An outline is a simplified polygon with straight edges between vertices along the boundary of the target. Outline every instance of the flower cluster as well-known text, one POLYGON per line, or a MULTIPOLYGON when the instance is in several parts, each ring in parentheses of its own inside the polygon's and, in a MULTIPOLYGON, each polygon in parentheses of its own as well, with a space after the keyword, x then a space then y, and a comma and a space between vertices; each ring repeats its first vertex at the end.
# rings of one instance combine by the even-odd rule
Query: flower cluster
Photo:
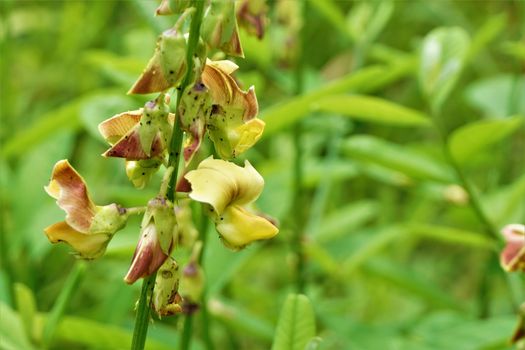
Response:
POLYGON ((266 123, 257 118, 258 104, 254 87, 243 90, 232 75, 239 68, 234 62, 227 60, 209 60, 208 54, 219 51, 223 54, 240 57, 244 55, 239 37, 237 20, 251 32, 261 38, 264 32, 264 8, 259 0, 253 5, 244 0, 236 10, 234 1, 210 0, 201 28, 201 35, 196 46, 190 44, 189 36, 182 30, 185 20, 196 11, 191 7, 192 1, 163 0, 156 11, 157 15, 181 14, 177 23, 159 36, 155 50, 145 69, 127 93, 134 94, 159 94, 141 108, 120 113, 100 123, 99 130, 109 146, 102 156, 123 158, 125 171, 133 186, 139 189, 146 187, 152 178, 162 167, 166 168, 158 195, 150 200, 145 207, 125 208, 115 203, 98 207, 91 200, 84 180, 66 160, 59 161, 54 167, 50 183, 45 189, 66 213, 66 219, 45 229, 46 236, 53 243, 66 241, 82 259, 94 259, 103 255, 110 240, 117 231, 123 228, 130 214, 144 214, 138 241, 125 282, 130 284, 140 279, 156 274, 155 290, 150 303, 160 317, 183 312, 191 312, 198 305, 204 281, 204 273, 199 264, 202 244, 197 238, 205 232, 198 232, 192 220, 190 201, 200 202, 213 221, 224 246, 236 251, 255 241, 271 238, 277 234, 278 228, 265 216, 253 209, 253 204, 263 191, 264 179, 247 160, 242 167, 231 161, 248 150, 261 138, 266 123), (179 262, 172 257, 177 247, 191 251, 190 257, 179 271, 179 262), (175 195, 170 185, 171 175, 178 176, 178 153, 183 155, 182 175, 174 188, 182 193, 175 195), (208 147, 202 147, 206 134, 213 145, 219 160, 205 153, 208 147), (176 148, 175 135, 185 134, 182 150, 176 148), (170 91, 177 91, 177 103, 172 114, 170 91))

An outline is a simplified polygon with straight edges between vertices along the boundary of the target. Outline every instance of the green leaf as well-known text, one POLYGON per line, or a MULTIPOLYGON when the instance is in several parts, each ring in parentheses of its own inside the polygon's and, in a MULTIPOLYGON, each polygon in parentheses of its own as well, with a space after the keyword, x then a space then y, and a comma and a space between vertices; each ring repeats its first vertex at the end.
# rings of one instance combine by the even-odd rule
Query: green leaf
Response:
POLYGON ((486 117, 493 117, 504 118, 513 113, 525 115, 525 76, 518 77, 508 74, 500 74, 478 80, 468 86, 465 94, 469 102, 480 110, 486 117), (511 111, 511 103, 514 105, 511 111))
POLYGON ((37 310, 35 298, 33 294, 32 290, 23 284, 19 283, 15 283, 14 288, 17 308, 19 313, 27 335, 29 339, 36 339, 35 328, 35 317, 37 310))
POLYGON ((380 98, 367 96, 353 95, 335 95, 322 98, 313 104, 313 108, 320 111, 327 112, 336 113, 351 117, 354 119, 375 123, 396 126, 430 126, 431 124, 429 117, 420 112, 394 103, 380 98))
POLYGON ((429 33, 425 38, 422 45, 420 60, 419 79, 422 89, 434 110, 438 110, 446 99, 454 86, 458 78, 463 67, 466 56, 469 49, 469 36, 462 28, 456 27, 449 28, 438 28, 429 33))
POLYGON ((350 35, 356 42, 360 44, 373 42, 387 24, 394 10, 394 1, 383 0, 385 1, 371 2, 357 2, 353 7, 347 17, 347 25, 350 35))
POLYGON ((394 64, 386 66, 377 65, 364 68, 339 79, 331 82, 319 88, 276 105, 262 111, 260 117, 265 120, 266 124, 264 136, 266 137, 296 122, 310 113, 311 109, 311 105, 323 97, 351 91, 356 92, 372 92, 388 84, 412 73, 414 69, 414 62, 410 59, 394 64))
POLYGON ((18 314, 6 305, 4 303, 0 303, 0 348, 3 350, 17 350, 24 349, 30 350, 34 349, 33 345, 31 344, 24 331, 24 326, 18 314))
POLYGON ((352 37, 347 29, 346 22, 341 10, 338 7, 336 2, 332 0, 317 1, 313 0, 309 0, 309 5, 316 9, 315 11, 326 18, 331 24, 341 34, 347 39, 352 39, 352 37))
POLYGON ((224 322, 233 328, 244 331, 251 336, 267 341, 271 341, 274 333, 273 328, 268 322, 254 314, 248 312, 232 302, 233 301, 219 300, 213 300, 209 302, 209 311, 214 317, 224 322))
POLYGON ((464 163, 473 158, 476 153, 480 152, 489 146, 500 141, 514 132, 523 124, 524 118, 520 116, 515 116, 510 118, 494 120, 484 120, 468 124, 454 131, 451 136, 449 142, 449 148, 454 158, 460 163, 464 163))
POLYGON ((412 234, 443 242, 448 244, 465 246, 468 247, 486 249, 497 249, 497 242, 491 239, 487 238, 481 233, 472 232, 460 229, 449 227, 436 226, 423 224, 408 224, 407 229, 412 234))
POLYGON ((369 136, 355 136, 350 138, 344 143, 343 148, 344 153, 354 159, 358 159, 364 162, 375 163, 400 172, 410 177, 417 179, 431 180, 441 182, 450 183, 454 181, 451 171, 448 167, 437 160, 412 151, 402 146, 369 136))
POLYGON ((297 294, 290 294, 287 298, 281 312, 275 334, 272 350, 303 350, 310 341, 315 335, 315 319, 313 309, 309 300, 305 295, 297 294))
POLYGON ((508 186, 500 188, 496 191, 487 195, 482 198, 483 208, 493 223, 501 227, 508 223, 515 222, 523 222, 525 210, 525 174, 508 186))

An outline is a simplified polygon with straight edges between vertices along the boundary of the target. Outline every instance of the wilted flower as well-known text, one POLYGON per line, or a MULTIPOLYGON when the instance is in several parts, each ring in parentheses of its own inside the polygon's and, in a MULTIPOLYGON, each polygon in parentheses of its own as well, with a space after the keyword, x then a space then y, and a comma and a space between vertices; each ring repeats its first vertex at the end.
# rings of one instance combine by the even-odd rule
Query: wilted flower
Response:
POLYGON ((154 289, 151 302, 153 308, 160 317, 165 316, 169 316, 183 312, 182 311, 182 298, 178 292, 180 277, 179 267, 173 258, 169 257, 158 270, 156 277, 154 289))
POLYGON ((145 70, 127 93, 132 94, 145 94, 155 92, 161 92, 179 84, 186 73, 187 67, 186 58, 187 42, 183 35, 177 30, 172 28, 163 32, 158 38, 154 55, 149 61, 145 70))
POLYGON ((241 46, 235 12, 235 2, 232 0, 212 0, 209 8, 203 20, 201 29, 202 37, 211 48, 219 49, 226 54, 241 57, 245 57, 241 46))
POLYGON ((128 160, 140 160, 153 158, 162 156, 170 141, 172 132, 174 116, 170 115, 168 106, 164 102, 164 96, 160 95, 157 99, 147 102, 143 109, 121 113, 99 124, 99 132, 113 146, 102 155, 106 157, 117 157, 124 158, 128 160))
POLYGON ((141 224, 141 236, 132 259, 132 262, 127 274, 124 279, 126 283, 130 284, 134 283, 137 279, 149 276, 159 269, 159 268, 169 256, 174 246, 174 236, 177 232, 176 221, 173 204, 168 200, 162 197, 157 197, 149 202, 141 224))
POLYGON ((104 253, 107 245, 115 232, 125 226, 128 215, 126 209, 114 204, 103 206, 97 206, 91 200, 84 180, 66 159, 55 163, 49 185, 45 187, 46 192, 57 200, 58 206, 66 212, 66 221, 59 222, 48 227, 44 230, 51 243, 66 242, 84 259, 93 259, 99 257, 104 253))
POLYGON ((261 119, 256 118, 258 111, 258 104, 253 86, 249 88, 247 92, 241 90, 231 75, 238 67, 231 61, 208 61, 202 75, 202 80, 205 86, 209 89, 213 103, 207 121, 207 127, 210 138, 214 144, 217 152, 223 160, 233 158, 244 152, 255 144, 260 138, 264 130, 265 124, 261 119))
POLYGON ((192 190, 189 195, 192 199, 210 205, 210 212, 214 218, 217 231, 220 235, 224 244, 231 249, 237 250, 242 248, 253 241, 271 238, 278 233, 278 229, 268 220, 250 211, 247 207, 257 199, 262 191, 264 185, 264 181, 260 174, 246 160, 244 168, 223 160, 214 159, 210 157, 201 162, 196 170, 191 171, 184 176, 191 184, 192 190))
POLYGON ((511 224, 504 227, 501 232, 506 242, 506 246, 500 255, 500 264, 506 271, 511 272, 519 270, 525 272, 525 225, 519 224, 511 224))

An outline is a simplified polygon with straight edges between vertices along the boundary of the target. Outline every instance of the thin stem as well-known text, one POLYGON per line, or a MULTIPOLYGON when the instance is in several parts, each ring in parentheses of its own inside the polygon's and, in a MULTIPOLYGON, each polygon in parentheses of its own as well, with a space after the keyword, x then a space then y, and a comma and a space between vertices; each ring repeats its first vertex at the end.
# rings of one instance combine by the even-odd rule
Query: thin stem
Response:
POLYGON ((453 156, 448 145, 448 136, 444 128, 440 123, 439 112, 433 109, 432 115, 435 128, 438 132, 441 138, 444 153, 447 160, 454 170, 458 180, 469 196, 469 202, 472 209, 484 227, 486 234, 495 238, 501 241, 502 237, 498 233, 496 229, 482 208, 481 203, 473 186, 466 176, 462 169, 453 156))
POLYGON ((174 171, 174 167, 172 166, 170 166, 167 168, 162 180, 161 185, 159 192, 159 196, 164 197, 166 196, 168 189, 170 180, 174 171))
MULTIPOLYGON (((293 131, 293 140, 295 151, 295 155, 293 165, 293 182, 294 180, 292 206, 294 222, 293 226, 294 232, 292 239, 292 249, 296 257, 296 267, 295 286, 298 293, 304 292, 305 284, 305 278, 304 274, 305 260, 302 244, 304 224, 304 216, 305 212, 302 199, 303 187, 302 145, 302 122, 297 122, 293 131)), ((304 67, 302 59, 303 47, 304 41, 302 37, 304 34, 304 24, 298 35, 298 46, 297 59, 295 69, 295 95, 301 95, 304 90, 304 67)), ((307 2, 302 2, 302 15, 304 20, 306 10, 307 2)))
MULTIPOLYGON (((132 350, 143 350, 144 346, 149 324, 149 316, 150 310, 149 303, 153 292, 156 273, 144 279, 138 306, 132 344, 132 350)), ((175 113, 177 114, 182 93, 192 80, 193 72, 193 57, 198 41, 204 6, 205 2, 197 0, 193 3, 196 9, 192 18, 186 54, 187 67, 187 71, 182 84, 178 87, 177 102, 175 108, 175 113)), ((171 173, 168 181, 164 181, 161 190, 165 193, 167 198, 172 201, 175 199, 175 185, 177 181, 180 153, 183 137, 183 133, 180 127, 180 123, 176 121, 172 133, 168 164, 168 172, 171 167, 171 173), (166 188, 164 183, 167 183, 166 188)), ((189 347, 189 340, 191 337, 191 318, 184 324, 189 323, 190 327, 187 331, 185 327, 181 344, 187 343, 189 347)))
POLYGON ((148 329, 150 312, 150 304, 149 302, 154 288, 156 273, 154 273, 146 278, 144 278, 143 282, 140 296, 137 309, 137 313, 132 341, 131 350, 143 350, 145 343, 148 329))
POLYGON ((141 207, 136 207, 126 208, 126 212, 131 215, 139 215, 143 214, 146 210, 147 207, 145 206, 139 206, 141 207))
MULTIPOLYGON (((194 65, 193 56, 196 50, 200 35, 200 30, 204 9, 205 1, 198 0, 194 0, 193 5, 195 9, 191 22, 186 55, 187 72, 181 84, 178 88, 177 98, 175 112, 178 117, 178 108, 183 92, 190 84, 193 78, 193 67, 194 65)), ((180 159, 180 151, 182 146, 183 134, 177 117, 171 140, 170 154, 168 162, 169 166, 173 166, 174 170, 169 182, 169 186, 167 195, 168 199, 173 200, 175 196, 175 187, 177 182, 178 172, 178 166, 180 159)))
MULTIPOLYGON (((201 323, 203 334, 204 341, 208 350, 213 350, 214 348, 210 332, 210 319, 208 310, 207 306, 207 286, 205 282, 201 298, 201 309, 200 307, 201 315, 201 323)), ((202 246, 198 261, 204 270, 203 263, 207 238, 207 234, 209 221, 205 212, 204 206, 201 206, 200 217, 200 241, 202 242, 202 246)))

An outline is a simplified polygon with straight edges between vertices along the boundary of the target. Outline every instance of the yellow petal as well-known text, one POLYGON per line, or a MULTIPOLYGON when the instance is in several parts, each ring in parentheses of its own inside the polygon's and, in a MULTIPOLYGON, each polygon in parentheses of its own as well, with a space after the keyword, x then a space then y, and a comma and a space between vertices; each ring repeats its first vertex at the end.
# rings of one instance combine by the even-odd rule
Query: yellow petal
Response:
POLYGON ((214 61, 207 59, 206 60, 206 65, 213 67, 225 73, 226 74, 230 75, 240 67, 233 62, 229 60, 220 60, 214 61))
POLYGON ((94 259, 100 257, 104 253, 110 238, 110 236, 103 234, 85 234, 77 231, 65 222, 59 222, 46 228, 44 231, 51 243, 64 242, 68 244, 83 258, 88 259, 94 259))
POLYGON ((202 161, 196 170, 191 171, 184 177, 191 183, 192 191, 189 196, 193 199, 200 202, 210 204, 220 216, 227 206, 234 204, 242 205, 250 203, 256 200, 262 191, 264 185, 264 181, 261 175, 246 160, 244 168, 223 160, 215 159, 210 157, 202 161))
POLYGON ((232 146, 235 156, 241 154, 253 146, 261 137, 263 133, 265 125, 263 120, 255 118, 250 120, 244 124, 236 128, 235 132, 238 138, 235 145, 232 146))
POLYGON ((99 131, 104 138, 108 143, 113 144, 129 132, 140 120, 142 113, 142 109, 139 110, 124 112, 116 115, 100 123, 98 127, 99 131))
POLYGON ((84 179, 78 173, 70 164, 67 160, 61 160, 55 164, 52 172, 52 176, 49 185, 44 188, 49 195, 56 199, 58 206, 66 212, 66 222, 77 231, 83 232, 87 232, 90 228, 93 217, 96 212, 96 207, 90 199, 84 179))
POLYGON ((254 241, 272 238, 278 233, 278 229, 266 219, 249 212, 245 209, 239 206, 230 206, 225 211, 216 221, 216 228, 220 235, 225 245, 229 248, 236 250, 240 249, 254 241))

